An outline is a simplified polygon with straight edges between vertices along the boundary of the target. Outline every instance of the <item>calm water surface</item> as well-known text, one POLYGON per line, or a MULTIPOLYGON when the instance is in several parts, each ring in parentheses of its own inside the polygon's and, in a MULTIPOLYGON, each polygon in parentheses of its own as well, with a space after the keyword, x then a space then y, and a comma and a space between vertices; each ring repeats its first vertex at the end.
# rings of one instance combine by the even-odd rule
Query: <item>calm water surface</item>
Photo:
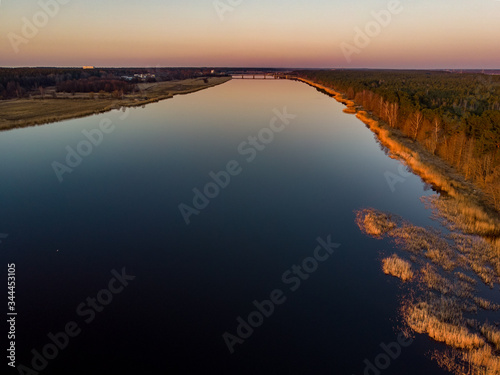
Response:
MULTIPOLYGON (((292 81, 236 80, 214 88, 124 112, 116 111, 96 116, 0 133, 0 232, 10 235, 0 243, 0 257, 5 274, 7 263, 16 263, 17 333, 17 363, 31 367, 32 349, 40 351, 49 341, 48 334, 62 331, 73 320, 81 331, 40 373, 51 374, 363 374, 366 359, 373 361, 382 351, 380 344, 394 342, 398 334, 398 309, 402 290, 399 282, 382 274, 380 260, 393 251, 389 243, 364 237, 356 226, 354 210, 367 207, 391 211, 419 225, 435 225, 418 198, 433 193, 415 176, 406 177, 391 190, 385 177, 387 171, 398 175, 400 163, 387 157, 371 133, 357 118, 342 112, 343 106, 307 85, 292 81), (212 179, 208 173, 223 171, 230 160, 239 163, 239 173, 186 225, 178 205, 193 205, 194 188, 202 190, 212 179), (267 300, 274 289, 282 290, 282 301, 244 341, 236 344, 232 355, 222 336, 226 332, 237 336, 238 316, 246 320, 255 307, 252 302, 267 300), (60 183, 52 167, 53 161, 64 163, 68 146, 73 149, 86 139, 82 132, 97 129, 101 121, 111 121, 111 130, 60 183), (283 274, 313 255, 319 238, 340 244, 329 258, 310 268, 299 285, 282 281, 283 274), (136 276, 118 295, 102 291, 99 296, 107 305, 91 315, 86 298, 94 298, 124 266, 127 274, 136 276), (279 110, 295 116, 278 134, 265 131, 279 110), (260 133, 268 143, 262 146, 240 145, 260 133)), ((438 345, 419 335, 381 374, 441 373, 427 354, 438 345)))

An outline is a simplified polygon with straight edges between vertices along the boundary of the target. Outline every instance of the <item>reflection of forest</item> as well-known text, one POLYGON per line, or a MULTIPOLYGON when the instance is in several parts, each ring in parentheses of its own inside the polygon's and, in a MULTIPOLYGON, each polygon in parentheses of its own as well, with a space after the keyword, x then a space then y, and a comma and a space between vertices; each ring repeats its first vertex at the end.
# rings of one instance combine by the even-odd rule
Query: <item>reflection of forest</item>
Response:
POLYGON ((336 71, 298 71, 296 75, 342 92, 346 98, 355 102, 387 124, 389 129, 397 129, 412 141, 416 141, 430 153, 438 156, 457 169, 467 179, 472 181, 484 191, 489 202, 496 210, 500 209, 500 76, 466 73, 462 74, 436 71, 412 71, 338 70, 336 71))

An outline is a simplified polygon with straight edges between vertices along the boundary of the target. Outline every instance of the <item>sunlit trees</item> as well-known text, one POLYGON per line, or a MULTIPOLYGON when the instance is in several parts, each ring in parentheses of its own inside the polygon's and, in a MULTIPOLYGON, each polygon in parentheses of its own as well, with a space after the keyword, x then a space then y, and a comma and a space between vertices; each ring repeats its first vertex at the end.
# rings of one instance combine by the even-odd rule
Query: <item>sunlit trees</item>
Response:
POLYGON ((409 123, 409 129, 411 137, 414 141, 417 139, 418 133, 422 126, 423 120, 423 116, 421 112, 417 110, 410 116, 409 123))
POLYGON ((492 202, 496 209, 500 211, 500 166, 496 166, 486 178, 486 187, 488 194, 491 198, 492 202))
POLYGON ((436 150, 439 143, 439 139, 441 130, 441 123, 440 118, 436 116, 433 121, 433 133, 432 137, 433 141, 431 148, 431 151, 434 155, 436 152, 436 150))
POLYGON ((399 105, 396 103, 389 103, 387 104, 388 110, 388 118, 387 122, 391 128, 395 128, 397 125, 398 121, 399 105))
POLYGON ((411 71, 338 70, 334 71, 298 71, 296 75, 318 82, 342 92, 386 123, 390 128, 397 129, 413 140, 418 142, 430 152, 440 157, 458 170, 466 177, 481 186, 498 210, 500 206, 500 76, 488 76, 486 80, 482 74, 456 74, 434 71, 411 71))

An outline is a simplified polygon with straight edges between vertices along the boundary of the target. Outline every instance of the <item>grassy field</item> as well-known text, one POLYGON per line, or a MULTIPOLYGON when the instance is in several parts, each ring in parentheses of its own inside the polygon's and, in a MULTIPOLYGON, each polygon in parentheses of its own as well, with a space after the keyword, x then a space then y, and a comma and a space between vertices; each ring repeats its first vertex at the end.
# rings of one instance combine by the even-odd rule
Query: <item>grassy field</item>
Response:
POLYGON ((126 95, 118 99, 109 94, 99 94, 77 93, 73 95, 68 93, 55 93, 55 88, 47 88, 44 97, 37 95, 33 96, 29 99, 5 100, 0 101, 0 130, 4 130, 55 122, 73 118, 82 117, 105 112, 122 107, 142 106, 147 104, 165 99, 171 98, 175 95, 186 94, 224 83, 231 79, 228 77, 211 77, 205 82, 203 78, 155 83, 147 83, 139 84, 139 92, 126 95))

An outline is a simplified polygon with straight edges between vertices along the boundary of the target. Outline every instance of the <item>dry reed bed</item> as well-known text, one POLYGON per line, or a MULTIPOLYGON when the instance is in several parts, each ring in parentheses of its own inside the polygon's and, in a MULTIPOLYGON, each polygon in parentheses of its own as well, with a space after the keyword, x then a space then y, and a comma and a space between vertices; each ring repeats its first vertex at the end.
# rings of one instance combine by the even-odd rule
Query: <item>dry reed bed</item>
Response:
POLYGON ((406 322, 412 330, 418 333, 425 333, 436 341, 443 342, 452 347, 458 349, 472 349, 481 347, 485 345, 485 341, 480 335, 470 332, 467 328, 461 313, 461 309, 457 302, 450 298, 446 297, 432 297, 427 301, 422 301, 409 305, 404 312, 406 322))
POLYGON ((486 339, 496 347, 496 350, 500 350, 500 330, 499 330, 495 327, 487 323, 485 323, 481 328, 481 332, 486 338, 486 339))
POLYGON ((442 342, 449 346, 451 350, 434 353, 434 357, 440 366, 458 375, 473 374, 500 374, 500 331, 493 325, 469 317, 480 309, 496 311, 500 306, 478 295, 477 281, 481 280, 484 284, 493 287, 500 282, 499 268, 492 266, 491 262, 498 256, 498 247, 483 238, 459 233, 452 233, 444 237, 438 230, 417 227, 395 215, 371 209, 366 209, 356 212, 356 222, 362 232, 376 239, 387 238, 409 254, 414 263, 401 259, 396 255, 383 259, 383 269, 385 273, 398 277, 404 281, 413 281, 410 285, 420 293, 410 293, 419 297, 407 297, 401 311, 405 324, 415 332, 425 334, 437 341, 442 342), (412 272, 412 278, 408 277, 404 270, 412 272))
MULTIPOLYGON (((356 211, 356 222, 361 231, 366 234, 378 239, 386 236, 402 249, 416 256, 421 264, 430 261, 434 264, 439 266, 445 271, 452 271, 458 268, 470 272, 474 272, 481 281, 492 288, 496 284, 500 284, 500 256, 497 245, 484 238, 460 233, 452 233, 445 235, 436 229, 419 227, 412 224, 395 215, 379 211, 371 208, 356 211)), ((472 285, 476 280, 462 272, 457 272, 456 278, 460 278, 462 282, 472 285)))
POLYGON ((486 345, 478 349, 464 351, 460 351, 455 349, 449 350, 442 352, 436 351, 432 356, 438 363, 441 367, 457 375, 496 375, 500 374, 500 357, 496 356, 490 346, 486 345))
POLYGON ((387 214, 382 212, 371 209, 365 209, 367 210, 358 211, 356 214, 356 222, 363 233, 370 235, 376 238, 382 238, 382 234, 383 235, 395 228, 396 228, 397 224, 392 219, 392 215, 387 214))
POLYGON ((393 256, 383 259, 382 263, 384 264, 382 268, 385 274, 388 274, 399 278, 403 281, 407 281, 413 278, 414 274, 411 268, 411 264, 408 262, 400 258, 395 254, 391 255, 393 256))

